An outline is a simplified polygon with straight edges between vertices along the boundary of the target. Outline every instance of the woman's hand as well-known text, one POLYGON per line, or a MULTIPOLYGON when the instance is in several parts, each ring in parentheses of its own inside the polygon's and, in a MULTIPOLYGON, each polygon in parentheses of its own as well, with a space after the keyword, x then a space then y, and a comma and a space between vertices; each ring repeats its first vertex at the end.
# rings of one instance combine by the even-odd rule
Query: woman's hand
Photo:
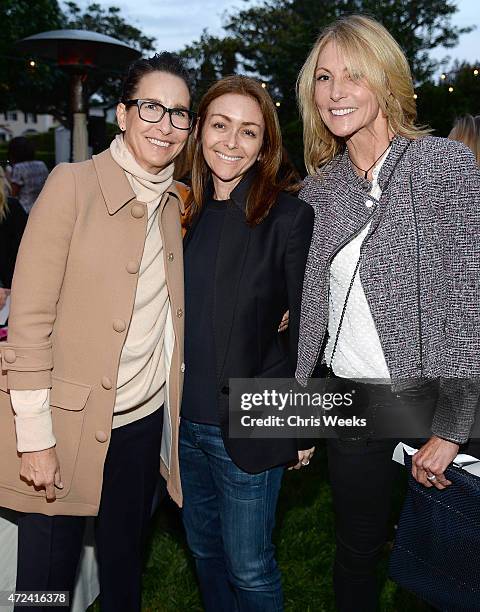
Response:
POLYGON ((7 298, 10 293, 10 289, 5 289, 7 288, 0 287, 0 309, 3 308, 6 302, 7 298))
POLYGON ((295 469, 297 470, 308 465, 314 454, 315 446, 307 450, 298 450, 298 463, 292 467, 288 468, 290 470, 295 469))
POLYGON ((289 311, 287 310, 284 314, 278 328, 278 333, 283 332, 287 330, 289 325, 289 311))
POLYGON ((452 484, 444 475, 444 471, 451 463, 458 453, 459 445, 433 435, 428 442, 413 456, 412 463, 412 475, 418 482, 429 488, 434 485, 437 489, 443 489, 452 484))
POLYGON ((63 485, 61 478, 59 461, 54 446, 45 450, 29 452, 23 452, 21 459, 20 477, 28 483, 33 485, 36 488, 45 489, 47 502, 56 500, 55 487, 62 489, 63 485))

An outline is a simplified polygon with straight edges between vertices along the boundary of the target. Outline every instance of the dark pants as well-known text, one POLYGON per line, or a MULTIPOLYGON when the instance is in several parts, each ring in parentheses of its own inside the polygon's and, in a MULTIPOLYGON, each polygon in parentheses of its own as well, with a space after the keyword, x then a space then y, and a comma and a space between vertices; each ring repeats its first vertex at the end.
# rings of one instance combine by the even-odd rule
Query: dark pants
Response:
MULTIPOLYGON (((336 533, 336 552, 334 564, 334 587, 337 612, 376 612, 378 603, 378 587, 376 575, 377 565, 386 541, 393 485, 401 467, 392 460, 393 451, 399 440, 387 439, 331 439, 327 440, 328 465, 334 505, 336 533)), ((383 386, 373 389, 374 385, 365 385, 374 413, 392 405, 410 400, 393 394, 383 386)), ((411 400, 415 405, 415 410, 424 410, 426 415, 433 410, 436 402, 436 392, 428 390, 411 400)), ((463 451, 480 457, 478 441, 473 441, 463 451)), ((426 440, 402 439, 418 449, 426 440)), ((395 408, 391 414, 399 413, 395 408)))
MULTIPOLYGON (((113 430, 104 468, 103 483, 99 513, 95 521, 95 534, 99 567, 100 601, 102 612, 136 612, 141 610, 141 577, 144 546, 148 532, 153 498, 158 479, 161 437, 163 422, 163 408, 150 415, 133 423, 113 430)), ((57 516, 51 517, 39 514, 25 514, 20 516, 18 523, 18 548, 17 591, 36 590, 69 591, 72 596, 76 571, 82 546, 85 518, 73 516, 57 516)), ((19 607, 18 612, 54 611, 64 609, 56 607, 31 608, 19 607)))
POLYGON ((275 558, 275 551, 272 539, 277 501, 284 469, 278 467, 256 474, 247 473, 237 467, 226 452, 219 427, 195 423, 182 419, 180 430, 180 462, 184 500, 183 518, 188 544, 194 556, 205 612, 280 612, 284 609, 280 574, 275 558))
POLYGON ((377 609, 378 590, 376 576, 376 568, 386 540, 391 500, 392 487, 400 467, 390 459, 398 441, 348 441, 331 439, 327 441, 328 465, 334 506, 336 533, 336 550, 334 566, 334 587, 337 610, 341 612, 373 612, 377 609))

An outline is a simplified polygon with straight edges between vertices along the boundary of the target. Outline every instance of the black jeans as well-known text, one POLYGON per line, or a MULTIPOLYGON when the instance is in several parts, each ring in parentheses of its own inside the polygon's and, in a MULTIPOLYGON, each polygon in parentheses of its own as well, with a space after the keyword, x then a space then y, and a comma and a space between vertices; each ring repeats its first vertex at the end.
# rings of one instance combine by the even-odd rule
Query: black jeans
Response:
MULTIPOLYGON (((378 604, 378 588, 376 576, 377 565, 386 541, 393 485, 402 468, 390 459, 399 439, 377 439, 365 437, 354 439, 327 439, 328 466, 334 505, 336 533, 336 552, 334 564, 334 587, 337 610, 341 612, 375 612, 378 604)), ((407 402, 413 410, 412 414, 421 410, 424 418, 418 420, 423 423, 434 410, 437 394, 435 385, 428 385, 407 391, 400 395, 393 394, 387 385, 364 385, 370 404, 370 414, 376 414, 384 432, 385 418, 401 414, 401 407, 407 402), (389 410, 382 410, 387 405, 389 410)), ((472 440, 462 451, 480 457, 480 445, 478 440, 472 440)), ((403 439, 403 441, 419 449, 425 440, 403 439)))
MULTIPOLYGON (((336 604, 338 612, 376 612, 378 601, 378 588, 376 576, 377 565, 386 541, 393 485, 399 473, 399 466, 391 460, 393 451, 400 439, 394 439, 396 419, 409 411, 414 415, 432 415, 438 390, 434 384, 419 385, 401 396, 392 392, 389 385, 357 384, 358 396, 362 398, 359 408, 364 403, 364 414, 372 425, 364 432, 353 432, 356 438, 327 439, 327 453, 335 516, 336 536, 336 550, 333 575, 336 604)), ((422 443, 404 439, 418 448, 422 443)), ((340 382, 348 385, 351 381, 344 379, 340 382)))
MULTIPOLYGON (((159 475, 160 446, 163 422, 163 408, 144 418, 113 430, 104 468, 102 492, 99 513, 95 522, 95 534, 99 567, 101 612, 139 612, 141 608, 141 578, 144 546, 148 532, 153 498, 159 475)), ((82 546, 85 518, 74 516, 48 516, 34 513, 20 515, 18 522, 18 546, 17 591, 36 590, 69 591, 72 598, 76 571, 82 546)), ((30 608, 20 607, 17 612, 61 611, 66 609, 57 607, 30 608)))

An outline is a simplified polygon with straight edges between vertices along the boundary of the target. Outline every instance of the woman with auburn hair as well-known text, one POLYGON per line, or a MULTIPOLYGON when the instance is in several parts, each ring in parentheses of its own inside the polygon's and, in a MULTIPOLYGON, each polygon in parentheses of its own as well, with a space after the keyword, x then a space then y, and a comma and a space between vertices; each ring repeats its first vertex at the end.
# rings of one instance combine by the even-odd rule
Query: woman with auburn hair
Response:
POLYGON ((460 117, 456 120, 452 129, 448 136, 449 139, 455 140, 463 143, 471 149, 475 156, 477 162, 480 166, 480 115, 474 116, 467 114, 467 115, 460 117))
POLYGON ((446 139, 430 137, 427 130, 417 127, 413 84, 407 60, 398 44, 381 24, 365 16, 347 16, 327 27, 315 44, 302 69, 298 81, 298 95, 304 126, 305 161, 309 174, 299 195, 314 207, 315 221, 304 283, 297 371, 297 379, 304 385, 318 365, 347 386, 357 381, 371 400, 366 412, 369 429, 346 432, 326 441, 336 520, 336 549, 334 583, 337 606, 341 612, 372 612, 377 607, 376 564, 386 540, 391 488, 395 467, 390 458, 398 439, 377 424, 381 418, 388 425, 391 414, 405 415, 414 405, 418 414, 434 414, 430 438, 413 457, 413 476, 426 487, 442 489, 450 485, 443 473, 469 437, 479 394, 479 386, 469 380, 480 375, 480 311, 477 304, 480 291, 480 174, 472 153, 463 145, 446 139))
POLYGON ((185 282, 185 372, 180 431, 180 465, 184 503, 183 518, 189 546, 195 559, 204 606, 208 612, 283 611, 281 581, 272 542, 276 506, 285 465, 307 466, 314 450, 308 441, 293 439, 241 439, 229 436, 229 378, 270 378, 293 377, 295 370, 302 285, 313 221, 313 210, 306 204, 284 192, 292 185, 287 171, 278 179, 282 158, 281 134, 275 107, 269 95, 255 79, 231 75, 211 87, 200 102, 196 135, 193 145, 192 187, 184 248, 185 282), (283 343, 277 329, 284 312, 290 310, 288 343, 283 343))

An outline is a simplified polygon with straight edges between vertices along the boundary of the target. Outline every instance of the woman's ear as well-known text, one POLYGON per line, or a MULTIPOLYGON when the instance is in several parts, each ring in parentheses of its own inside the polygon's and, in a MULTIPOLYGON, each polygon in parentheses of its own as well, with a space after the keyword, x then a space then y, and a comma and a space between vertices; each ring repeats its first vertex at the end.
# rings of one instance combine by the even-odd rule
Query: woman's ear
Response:
POLYGON ((127 110, 125 104, 121 103, 117 104, 116 113, 117 122, 121 131, 124 132, 126 128, 126 118, 127 110))

